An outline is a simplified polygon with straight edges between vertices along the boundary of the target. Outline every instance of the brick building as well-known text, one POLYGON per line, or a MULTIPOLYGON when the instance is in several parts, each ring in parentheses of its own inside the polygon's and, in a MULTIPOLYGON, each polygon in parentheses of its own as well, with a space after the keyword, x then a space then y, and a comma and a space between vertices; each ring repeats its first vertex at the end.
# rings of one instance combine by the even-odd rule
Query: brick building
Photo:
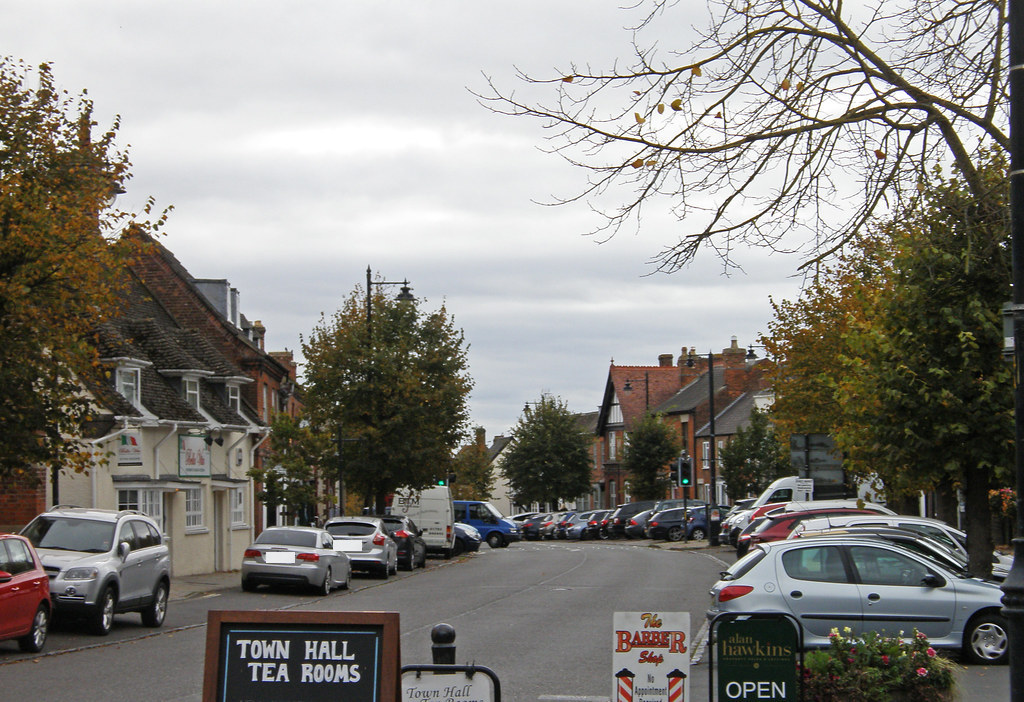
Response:
MULTIPOLYGON (((687 497, 711 500, 711 481, 712 439, 710 432, 710 404, 713 396, 716 421, 714 441, 716 452, 746 421, 754 402, 746 402, 766 389, 762 362, 747 359, 747 353, 734 339, 721 353, 699 355, 692 349, 684 348, 674 364, 672 354, 660 354, 657 366, 621 366, 611 363, 595 431, 600 457, 595 463, 593 505, 607 508, 629 501, 628 477, 621 465, 626 436, 647 411, 662 415, 664 421, 672 426, 682 448, 694 463, 694 480, 687 497)), ((681 488, 673 488, 672 497, 682 497, 681 488)), ((724 502, 724 492, 719 485, 717 498, 724 502)))

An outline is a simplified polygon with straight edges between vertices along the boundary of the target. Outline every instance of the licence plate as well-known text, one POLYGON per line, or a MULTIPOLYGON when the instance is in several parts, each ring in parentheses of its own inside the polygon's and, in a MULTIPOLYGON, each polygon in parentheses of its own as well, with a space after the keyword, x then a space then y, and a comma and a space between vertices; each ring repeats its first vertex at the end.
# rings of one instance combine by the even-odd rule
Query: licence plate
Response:
POLYGON ((343 539, 334 539, 333 546, 335 551, 346 552, 362 552, 362 541, 343 539))
POLYGON ((264 559, 266 563, 281 564, 295 564, 295 556, 294 552, 285 552, 269 551, 264 553, 264 559))

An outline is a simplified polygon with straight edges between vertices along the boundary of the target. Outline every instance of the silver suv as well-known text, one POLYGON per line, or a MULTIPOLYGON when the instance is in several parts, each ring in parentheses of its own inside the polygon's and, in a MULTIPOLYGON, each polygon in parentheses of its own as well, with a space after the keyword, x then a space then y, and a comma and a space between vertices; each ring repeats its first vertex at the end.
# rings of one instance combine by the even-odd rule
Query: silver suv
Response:
POLYGON ((170 580, 169 550, 155 521, 140 512, 129 510, 117 511, 64 506, 60 505, 37 516, 21 532, 35 547, 50 580, 51 595, 57 615, 85 618, 94 634, 107 635, 111 630, 115 613, 139 611, 146 626, 156 627, 162 626, 166 615, 170 580))

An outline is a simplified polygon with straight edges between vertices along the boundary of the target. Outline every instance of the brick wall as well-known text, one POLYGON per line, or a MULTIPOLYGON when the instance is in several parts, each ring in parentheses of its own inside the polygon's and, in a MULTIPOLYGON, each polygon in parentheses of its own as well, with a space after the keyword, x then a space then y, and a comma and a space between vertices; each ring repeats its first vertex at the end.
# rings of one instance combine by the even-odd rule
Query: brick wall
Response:
POLYGON ((36 485, 31 485, 28 480, 7 480, 0 494, 0 531, 9 532, 16 532, 38 514, 46 510, 47 483, 45 479, 45 474, 40 468, 37 473, 38 481, 36 485))

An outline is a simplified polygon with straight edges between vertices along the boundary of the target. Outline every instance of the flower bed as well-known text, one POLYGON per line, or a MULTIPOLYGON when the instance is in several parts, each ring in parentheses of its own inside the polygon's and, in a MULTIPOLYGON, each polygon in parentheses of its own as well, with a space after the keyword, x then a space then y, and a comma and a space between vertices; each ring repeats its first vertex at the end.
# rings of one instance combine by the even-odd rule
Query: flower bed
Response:
POLYGON ((956 664, 938 654, 929 644, 927 637, 916 630, 909 641, 868 632, 859 637, 849 637, 850 629, 845 629, 842 635, 837 629, 831 632, 829 649, 809 652, 805 657, 803 670, 804 698, 805 702, 946 702, 954 699, 956 664))

